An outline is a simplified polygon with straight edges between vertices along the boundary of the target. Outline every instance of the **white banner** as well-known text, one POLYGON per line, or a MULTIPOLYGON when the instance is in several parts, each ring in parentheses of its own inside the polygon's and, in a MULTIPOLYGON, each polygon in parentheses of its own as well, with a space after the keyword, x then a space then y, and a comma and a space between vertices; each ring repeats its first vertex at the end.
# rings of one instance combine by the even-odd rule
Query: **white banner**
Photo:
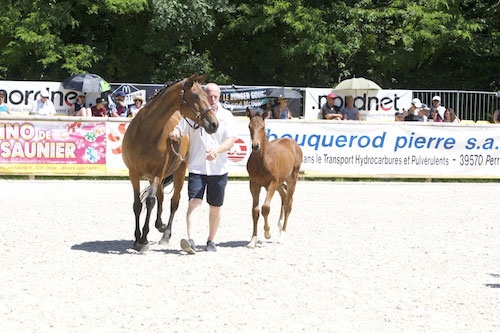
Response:
MULTIPOLYGON (((267 120, 266 125, 267 134, 270 140, 282 137, 290 137, 297 141, 302 149, 304 158, 301 170, 307 175, 330 176, 363 177, 473 178, 500 178, 500 125, 470 125, 409 122, 379 123, 348 121, 335 122, 331 121, 277 120, 267 120)), ((234 151, 230 156, 230 173, 237 175, 246 174, 246 162, 251 151, 251 145, 248 128, 248 121, 241 118, 237 121, 238 131, 238 140, 234 151)))

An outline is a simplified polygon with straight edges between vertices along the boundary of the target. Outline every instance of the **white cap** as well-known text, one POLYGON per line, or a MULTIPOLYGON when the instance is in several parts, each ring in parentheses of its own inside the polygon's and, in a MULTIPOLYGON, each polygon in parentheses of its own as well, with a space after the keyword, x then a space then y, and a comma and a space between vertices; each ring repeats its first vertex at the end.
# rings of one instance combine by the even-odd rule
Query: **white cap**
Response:
POLYGON ((46 97, 47 99, 50 95, 48 90, 44 89, 45 90, 41 90, 40 95, 42 97, 46 97))
POLYGON ((441 100, 440 96, 436 96, 438 95, 434 96, 432 100, 435 101, 433 100, 441 101, 441 100))
POLYGON ((412 100, 412 104, 417 108, 419 108, 423 105, 422 104, 419 98, 415 98, 412 100))

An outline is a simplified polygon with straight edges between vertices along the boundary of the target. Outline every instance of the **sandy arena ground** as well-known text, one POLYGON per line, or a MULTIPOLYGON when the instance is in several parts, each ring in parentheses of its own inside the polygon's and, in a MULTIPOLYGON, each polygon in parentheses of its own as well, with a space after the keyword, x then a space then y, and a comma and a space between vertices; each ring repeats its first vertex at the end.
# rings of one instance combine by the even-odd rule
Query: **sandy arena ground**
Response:
MULTIPOLYGON (((0 180, 2 199, 2 220, 0 226, 0 332, 375 332, 500 332, 500 230, 498 212, 500 184, 370 183, 299 182, 287 235, 280 239, 277 227, 279 196, 275 196, 272 209, 271 240, 263 238, 263 220, 259 224, 259 244, 254 250, 245 247, 251 236, 251 198, 246 181, 231 181, 228 186, 222 223, 216 241, 219 252, 188 255, 180 251, 179 240, 185 236, 186 186, 174 225, 173 235, 169 246, 152 245, 146 255, 132 251, 134 224, 132 208, 132 190, 128 181, 19 181, 0 180)), ((195 241, 204 249, 208 230, 206 203, 200 213, 195 241)), ((151 223, 150 241, 158 242, 160 235, 151 223)))

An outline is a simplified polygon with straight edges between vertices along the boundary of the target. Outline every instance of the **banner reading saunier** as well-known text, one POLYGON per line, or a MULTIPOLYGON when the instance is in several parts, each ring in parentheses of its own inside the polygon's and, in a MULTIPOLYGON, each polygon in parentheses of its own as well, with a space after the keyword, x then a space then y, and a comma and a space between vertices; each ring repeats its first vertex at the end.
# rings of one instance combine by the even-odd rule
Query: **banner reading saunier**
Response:
POLYGON ((106 173, 106 122, 96 122, 16 121, 1 121, 0 126, 0 173, 25 174, 69 174, 73 175, 84 174, 102 175, 106 173))

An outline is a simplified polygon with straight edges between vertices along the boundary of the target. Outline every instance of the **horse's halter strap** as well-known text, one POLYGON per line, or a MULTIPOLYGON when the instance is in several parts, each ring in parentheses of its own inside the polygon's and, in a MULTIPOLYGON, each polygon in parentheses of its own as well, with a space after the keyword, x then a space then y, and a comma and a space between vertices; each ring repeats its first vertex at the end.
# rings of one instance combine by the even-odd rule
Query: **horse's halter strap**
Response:
MULTIPOLYGON (((187 79, 184 79, 182 83, 182 87, 180 92, 181 102, 181 107, 185 104, 194 114, 197 120, 203 118, 205 114, 211 110, 210 106, 206 108, 201 112, 199 112, 192 107, 185 98, 185 88, 184 90, 185 84, 187 79)), ((192 127, 196 129, 200 127, 199 126, 196 122, 194 126, 188 121, 188 124, 192 127)), ((185 116, 182 117, 186 118, 185 116)))

